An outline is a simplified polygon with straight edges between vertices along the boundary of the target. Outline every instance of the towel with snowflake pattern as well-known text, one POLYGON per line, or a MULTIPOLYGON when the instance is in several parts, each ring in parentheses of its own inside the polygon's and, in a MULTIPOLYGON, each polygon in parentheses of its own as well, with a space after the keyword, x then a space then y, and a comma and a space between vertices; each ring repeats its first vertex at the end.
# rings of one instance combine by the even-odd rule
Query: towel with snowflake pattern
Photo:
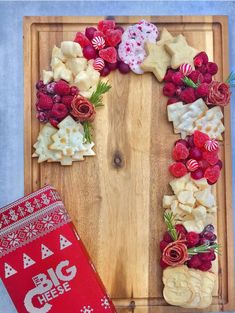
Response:
POLYGON ((45 187, 5 207, 0 210, 0 276, 19 313, 107 313, 116 312, 114 307, 72 223, 56 190, 50 186, 45 187))

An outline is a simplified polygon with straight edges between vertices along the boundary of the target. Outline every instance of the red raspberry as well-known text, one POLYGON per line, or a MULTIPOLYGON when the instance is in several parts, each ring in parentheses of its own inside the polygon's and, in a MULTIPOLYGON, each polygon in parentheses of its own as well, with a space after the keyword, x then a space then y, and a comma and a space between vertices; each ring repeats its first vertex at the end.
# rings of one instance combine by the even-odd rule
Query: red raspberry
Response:
POLYGON ((204 172, 210 165, 206 160, 203 159, 199 161, 198 160, 199 166, 204 172))
POLYGON ((188 77, 195 83, 199 83, 198 82, 202 83, 204 81, 204 77, 203 77, 202 73, 201 73, 197 70, 193 71, 192 71, 188 77))
POLYGON ((199 85, 195 91, 196 96, 199 98, 203 98, 207 96, 209 92, 209 87, 207 83, 203 83, 199 85))
POLYGON ((210 73, 206 73, 205 75, 204 73, 204 82, 208 84, 210 84, 212 80, 212 75, 210 73))
POLYGON ((37 112, 36 117, 39 121, 43 123, 47 123, 48 121, 49 114, 50 113, 46 112, 40 111, 42 112, 37 112))
POLYGON ((70 94, 70 87, 68 83, 63 80, 59 80, 54 87, 54 89, 55 93, 61 96, 68 95, 70 94))
POLYGON ((168 267, 169 265, 165 263, 162 259, 163 258, 161 258, 159 263, 162 269, 164 269, 168 267))
POLYGON ((163 251, 165 248, 169 243, 163 240, 161 241, 160 242, 160 246, 159 244, 161 252, 163 252, 163 251))
POLYGON ((194 133, 194 142, 195 146, 199 147, 200 148, 204 147, 205 142, 211 138, 206 134, 197 130, 195 130, 194 133))
POLYGON ((193 88, 192 87, 188 87, 186 88, 181 92, 180 97, 181 100, 186 103, 191 103, 195 101, 196 99, 195 93, 193 88))
POLYGON ((63 95, 62 100, 61 102, 66 105, 66 106, 69 110, 71 107, 71 102, 72 102, 74 97, 70 95, 66 95, 68 96, 64 96, 63 95))
POLYGON ((197 55, 194 59, 194 63, 195 67, 199 67, 202 66, 203 62, 203 61, 202 57, 201 57, 197 55))
POLYGON ((170 69, 168 69, 165 75, 164 80, 166 82, 172 82, 172 77, 175 72, 174 70, 170 69))
POLYGON ((170 234, 168 234, 170 233, 166 231, 163 236, 163 240, 168 243, 171 243, 173 240, 170 234))
POLYGON ((203 61, 203 64, 207 65, 205 64, 207 64, 209 59, 208 58, 208 54, 207 56, 206 52, 203 51, 199 53, 199 55, 198 53, 196 57, 200 57, 203 61))
POLYGON ((218 158, 217 151, 212 152, 206 151, 205 152, 204 150, 203 155, 204 160, 205 160, 211 165, 216 165, 219 159, 218 158))
POLYGON ((186 235, 187 245, 189 248, 196 246, 199 241, 200 237, 199 238, 199 234, 196 233, 191 231, 192 232, 188 232, 186 235))
POLYGON ((180 96, 181 93, 184 88, 185 90, 184 86, 182 89, 182 86, 177 86, 176 91, 176 96, 180 96))
POLYGON ((114 29, 116 25, 115 26, 115 21, 113 20, 101 20, 103 21, 99 21, 98 24, 98 30, 104 33, 105 34, 108 29, 114 29))
POLYGON ((208 181, 209 182, 212 184, 216 183, 220 175, 220 169, 219 165, 214 165, 216 166, 208 167, 205 171, 204 176, 208 181))
POLYGON ((174 97, 171 98, 169 98, 167 102, 167 105, 174 104, 172 103, 176 103, 180 100, 174 97))
POLYGON ((105 38, 105 34, 103 32, 99 31, 95 31, 93 36, 94 38, 99 36, 100 37, 105 38))
POLYGON ((37 107, 41 110, 50 110, 52 108, 53 104, 53 99, 49 96, 41 92, 38 93, 38 98, 37 107))
POLYGON ((53 118, 49 118, 49 121, 52 126, 56 128, 58 128, 58 125, 59 121, 57 119, 53 118))
POLYGON ((198 71, 203 74, 207 73, 207 66, 204 64, 201 65, 201 66, 197 68, 198 71))
POLYGON ((209 271, 211 269, 212 265, 211 261, 206 261, 208 262, 203 262, 199 267, 198 265, 198 269, 202 271, 209 271))
POLYGON ((174 96, 176 89, 175 85, 173 83, 169 82, 167 82, 163 88, 163 94, 168 97, 170 97, 174 96))
POLYGON ((209 74, 210 73, 212 76, 215 75, 218 71, 218 67, 216 63, 212 62, 208 62, 207 66, 207 70, 209 74))
POLYGON ((187 233, 187 231, 185 227, 183 226, 185 225, 180 224, 176 224, 175 227, 176 231, 180 234, 186 235, 187 233))
POLYGON ((66 106, 62 103, 55 103, 53 106, 52 110, 51 111, 51 116, 59 120, 60 121, 68 115, 68 110, 66 106))
POLYGON ((82 48, 84 48, 86 46, 92 45, 89 39, 81 32, 77 32, 74 41, 75 42, 79 43, 82 48))
POLYGON ((203 253, 199 253, 198 255, 201 260, 201 261, 205 262, 208 261, 212 261, 216 259, 216 256, 214 250, 211 249, 209 252, 203 253))
POLYGON ((181 162, 176 162, 172 164, 171 164, 169 168, 170 173, 175 177, 181 177, 187 174, 187 169, 185 165, 181 162))
POLYGON ((79 91, 77 87, 75 86, 71 86, 70 89, 70 95, 74 96, 78 94, 79 91))
POLYGON ((177 143, 173 149, 173 151, 172 155, 174 160, 177 161, 183 160, 187 159, 187 158, 189 155, 189 151, 185 145, 181 143, 177 143))
POLYGON ((172 81, 175 85, 179 85, 180 86, 184 85, 183 78, 184 80, 184 75, 180 72, 176 72, 172 74, 172 81))
POLYGON ((220 168, 221 170, 223 166, 223 162, 220 160, 219 159, 216 165, 218 165, 220 168))
POLYGON ((202 262, 199 257, 198 255, 193 255, 190 260, 187 261, 187 264, 189 268, 193 268, 197 269, 200 265, 201 267, 202 262))

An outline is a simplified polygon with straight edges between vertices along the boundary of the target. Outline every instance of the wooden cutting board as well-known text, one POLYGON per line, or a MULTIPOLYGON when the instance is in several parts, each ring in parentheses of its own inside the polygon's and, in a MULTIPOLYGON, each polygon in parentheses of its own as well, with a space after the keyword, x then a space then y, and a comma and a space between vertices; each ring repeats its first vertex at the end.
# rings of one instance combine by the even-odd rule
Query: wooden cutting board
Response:
MULTIPOLYGON (((152 74, 136 75, 132 73, 122 76, 117 70, 108 77, 113 89, 105 96, 105 106, 99 109, 95 122, 96 157, 88 158, 83 162, 74 163, 72 167, 63 167, 58 164, 47 163, 39 165, 36 159, 32 159, 33 145, 39 133, 40 125, 36 118, 34 105, 36 100, 35 82, 41 77, 42 69, 49 69, 52 47, 64 40, 73 40, 75 33, 89 25, 95 26, 103 17, 25 17, 24 24, 25 140, 25 193, 29 193, 48 183, 54 185, 60 193, 76 227, 87 248, 104 283, 120 313, 132 311, 137 313, 156 312, 162 313, 185 312, 189 310, 167 305, 162 296, 162 271, 159 265, 160 252, 158 246, 164 231, 162 200, 164 194, 170 193, 168 166, 171 161, 171 151, 173 143, 180 137, 173 134, 171 123, 167 122, 166 107, 166 99, 162 94, 162 87, 152 74)), ((216 192, 218 204, 217 226, 219 243, 224 247, 218 263, 218 287, 215 291, 212 305, 205 311, 222 311, 235 310, 232 208, 230 121, 230 107, 224 109, 224 121, 226 128, 224 141, 221 145, 221 157, 225 165, 218 183, 216 192)), ((181 33, 186 36, 188 42, 199 50, 205 50, 220 67, 216 78, 220 80, 225 79, 229 74, 228 53, 228 24, 227 17, 217 16, 198 17, 194 16, 178 17, 144 17, 155 24, 161 29, 165 27, 175 35, 181 33)), ((116 22, 124 27, 139 21, 142 17, 115 17, 116 22)))

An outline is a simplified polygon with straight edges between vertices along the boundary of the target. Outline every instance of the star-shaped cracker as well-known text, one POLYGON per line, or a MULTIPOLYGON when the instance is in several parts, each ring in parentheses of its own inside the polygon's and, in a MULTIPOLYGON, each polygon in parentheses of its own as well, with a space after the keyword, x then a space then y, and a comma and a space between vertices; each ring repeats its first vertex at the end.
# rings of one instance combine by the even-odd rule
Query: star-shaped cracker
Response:
POLYGON ((188 45, 188 44, 185 38, 182 34, 181 34, 176 37, 170 42, 165 43, 165 48, 170 55, 172 56, 171 61, 171 67, 174 69, 178 68, 181 64, 186 63, 190 64, 194 69, 194 64, 193 60, 194 58, 198 53, 198 51, 192 47, 188 45))
POLYGON ((161 34, 161 38, 158 42, 154 43, 146 42, 145 47, 147 54, 147 56, 141 65, 142 69, 147 72, 151 72, 155 75, 159 82, 162 82, 166 73, 167 69, 167 68, 171 66, 171 57, 168 53, 165 48, 165 44, 173 41, 174 37, 164 28, 161 34))

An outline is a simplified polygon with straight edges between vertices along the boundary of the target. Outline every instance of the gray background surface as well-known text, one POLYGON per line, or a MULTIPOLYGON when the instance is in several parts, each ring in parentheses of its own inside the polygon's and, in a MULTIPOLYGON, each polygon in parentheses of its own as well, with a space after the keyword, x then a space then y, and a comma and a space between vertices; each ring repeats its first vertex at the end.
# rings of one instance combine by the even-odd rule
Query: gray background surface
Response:
MULTIPOLYGON (((23 32, 23 16, 43 15, 47 16, 54 15, 81 15, 85 16, 100 15, 229 15, 230 59, 231 70, 235 70, 235 3, 232 1, 114 1, 46 1, 0 1, 0 110, 0 207, 22 196, 24 183, 23 178, 23 94, 23 44, 22 40, 23 32)), ((16 312, 0 280, 0 313, 14 313, 16 312)), ((234 142, 235 134, 235 93, 233 89, 233 95, 231 103, 231 108, 232 142, 234 142)), ((232 145, 232 152, 233 165, 235 164, 235 145, 232 145)), ((234 180, 235 166, 233 166, 233 189, 234 191, 234 180)))

